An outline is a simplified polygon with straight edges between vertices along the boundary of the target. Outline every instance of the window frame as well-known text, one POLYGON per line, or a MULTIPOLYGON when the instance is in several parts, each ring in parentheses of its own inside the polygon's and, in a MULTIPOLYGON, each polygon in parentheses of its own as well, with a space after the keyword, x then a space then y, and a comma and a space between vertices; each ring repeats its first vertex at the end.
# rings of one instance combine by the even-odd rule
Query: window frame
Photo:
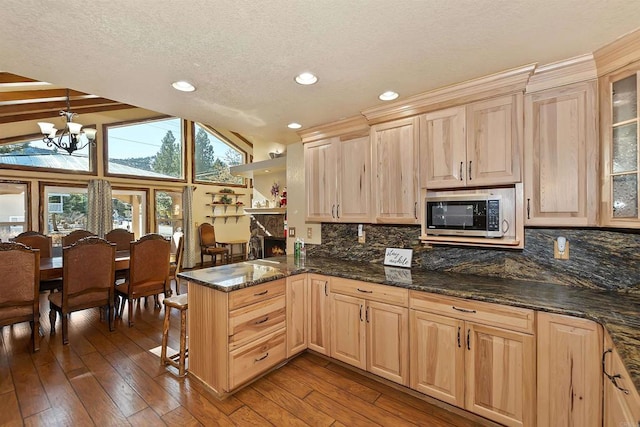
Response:
POLYGON ((197 124, 208 132, 214 134, 214 136, 243 154, 244 158, 244 164, 246 164, 249 159, 249 154, 243 149, 216 130, 211 126, 192 121, 190 122, 191 140, 191 152, 192 166, 191 170, 192 174, 192 183, 197 184, 212 185, 217 186, 243 188, 248 188, 248 179, 243 177, 243 184, 235 184, 198 180, 196 177, 196 167, 195 150, 196 131, 195 128, 197 124))
MULTIPOLYGON (((88 196, 88 182, 81 183, 77 182, 57 182, 39 181, 39 229, 41 233, 47 235, 51 235, 50 231, 46 229, 45 225, 46 221, 45 214, 45 203, 49 203, 45 199, 46 187, 78 188, 85 189, 88 196)), ((47 215, 49 210, 46 210, 47 215)))
POLYGON ((25 227, 24 231, 32 230, 31 194, 31 182, 29 181, 12 180, 6 179, 0 179, 0 184, 11 184, 24 185, 26 186, 25 217, 25 222, 24 220, 25 227))
POLYGON ((149 233, 150 227, 151 214, 150 201, 150 187, 136 187, 114 186, 112 182, 112 199, 113 197, 113 192, 118 191, 122 191, 141 192, 145 194, 145 204, 146 210, 144 214, 145 220, 145 226, 143 231, 141 235, 137 237, 138 239, 143 236, 149 233))
POLYGON ((157 196, 158 192, 171 193, 176 193, 180 194, 181 202, 181 215, 180 220, 182 223, 181 227, 184 232, 184 197, 183 188, 182 187, 173 189, 169 188, 153 188, 153 233, 159 234, 158 223, 158 216, 156 204, 157 196))
MULTIPOLYGON (((97 149, 98 139, 96 139, 96 147, 92 144, 88 144, 89 156, 89 171, 81 171, 69 169, 40 167, 33 166, 9 165, 0 163, 0 169, 27 171, 33 171, 45 173, 67 173, 75 175, 96 176, 98 175, 97 160, 97 149)), ((4 138, 0 138, 0 146, 21 143, 36 140, 42 140, 42 134, 34 134, 36 133, 4 138)), ((97 128, 95 124, 82 125, 83 127, 97 128)))
POLYGON ((168 115, 162 115, 147 118, 108 123, 102 124, 103 144, 103 172, 105 177, 118 177, 132 179, 139 179, 147 181, 187 182, 188 170, 187 147, 187 128, 185 119, 168 115), (108 171, 109 155, 108 129, 111 128, 147 123, 168 119, 178 119, 181 123, 181 144, 182 166, 183 176, 179 178, 177 177, 168 178, 156 177, 147 177, 139 175, 119 174, 113 173, 108 171))

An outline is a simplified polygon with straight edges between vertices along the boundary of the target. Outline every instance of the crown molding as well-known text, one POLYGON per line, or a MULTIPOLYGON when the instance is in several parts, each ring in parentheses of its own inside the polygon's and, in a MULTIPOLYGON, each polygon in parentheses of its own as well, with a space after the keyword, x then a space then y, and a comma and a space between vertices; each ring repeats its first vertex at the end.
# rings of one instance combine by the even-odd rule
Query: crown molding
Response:
POLYGON ((640 30, 636 30, 622 36, 610 43, 593 52, 596 63, 598 76, 602 76, 608 74, 629 64, 640 60, 640 30))
POLYGON ((359 115, 327 124, 317 126, 300 131, 298 133, 303 143, 304 143, 341 136, 341 140, 346 140, 369 135, 369 126, 365 117, 360 115, 359 115))
POLYGON ((563 86, 576 83, 597 79, 597 73, 596 64, 592 53, 583 55, 537 67, 531 76, 526 87, 526 92, 530 93, 563 86))

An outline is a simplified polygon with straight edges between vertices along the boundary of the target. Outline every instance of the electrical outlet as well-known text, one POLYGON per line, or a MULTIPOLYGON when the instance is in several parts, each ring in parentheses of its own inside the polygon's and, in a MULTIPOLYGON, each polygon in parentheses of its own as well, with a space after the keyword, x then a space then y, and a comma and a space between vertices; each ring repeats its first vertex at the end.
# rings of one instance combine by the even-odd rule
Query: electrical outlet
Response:
POLYGON ((554 240, 554 257, 555 259, 564 260, 569 260, 569 256, 570 244, 569 242, 565 240, 564 243, 564 250, 560 250, 559 246, 563 246, 561 245, 563 244, 559 245, 557 240, 554 240))
POLYGON ((289 227, 288 232, 289 237, 296 237, 296 228, 294 227, 289 227))
POLYGON ((307 227, 307 238, 310 239, 311 239, 313 235, 312 228, 313 227, 307 227))

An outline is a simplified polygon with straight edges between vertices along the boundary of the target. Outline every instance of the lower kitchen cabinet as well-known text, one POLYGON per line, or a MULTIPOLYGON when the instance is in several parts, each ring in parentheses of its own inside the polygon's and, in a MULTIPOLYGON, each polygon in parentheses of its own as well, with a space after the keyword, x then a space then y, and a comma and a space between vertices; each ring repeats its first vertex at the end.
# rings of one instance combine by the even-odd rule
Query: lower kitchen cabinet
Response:
POLYGON ((330 295, 331 313, 331 357, 400 384, 409 386, 409 346, 408 342, 409 324, 407 302, 408 290, 344 279, 333 278, 330 295), (403 304, 403 306, 380 301, 386 301, 403 304), (358 294, 367 296, 358 297, 358 294))
POLYGON ((308 348, 321 354, 326 355, 330 354, 329 348, 330 343, 329 334, 330 328, 329 313, 330 309, 329 304, 329 289, 331 278, 328 276, 313 274, 308 274, 308 289, 307 293, 308 309, 307 333, 308 339, 308 348))
POLYGON ((604 341, 604 352, 603 356, 604 374, 604 396, 603 427, 635 427, 640 426, 640 395, 633 384, 620 356, 614 346, 609 334, 605 332, 604 341))
POLYGON ((533 333, 533 311, 412 291, 410 295, 411 317, 411 388, 508 426, 533 426, 535 422, 535 340, 533 333))
POLYGON ((539 312, 537 316, 537 337, 538 341, 537 356, 537 426, 582 426, 587 427, 601 425, 602 413, 602 382, 601 377, 602 327, 590 320, 555 314, 539 312))
POLYGON ((307 274, 291 276, 286 278, 286 308, 287 330, 287 359, 307 349, 308 345, 308 324, 309 319, 307 302, 309 289, 307 285, 308 281, 307 274))

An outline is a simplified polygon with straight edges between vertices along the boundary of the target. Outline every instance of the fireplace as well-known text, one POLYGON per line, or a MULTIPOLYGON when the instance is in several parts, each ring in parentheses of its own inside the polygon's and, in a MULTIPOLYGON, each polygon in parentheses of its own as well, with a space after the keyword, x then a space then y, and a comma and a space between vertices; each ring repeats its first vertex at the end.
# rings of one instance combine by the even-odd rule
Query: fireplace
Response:
POLYGON ((249 242, 249 259, 255 259, 286 255, 286 239, 284 235, 285 214, 262 214, 252 213, 250 225, 251 235, 249 242))
POLYGON ((263 238, 263 253, 265 258, 277 256, 281 256, 286 255, 286 238, 283 237, 265 236, 263 238))

